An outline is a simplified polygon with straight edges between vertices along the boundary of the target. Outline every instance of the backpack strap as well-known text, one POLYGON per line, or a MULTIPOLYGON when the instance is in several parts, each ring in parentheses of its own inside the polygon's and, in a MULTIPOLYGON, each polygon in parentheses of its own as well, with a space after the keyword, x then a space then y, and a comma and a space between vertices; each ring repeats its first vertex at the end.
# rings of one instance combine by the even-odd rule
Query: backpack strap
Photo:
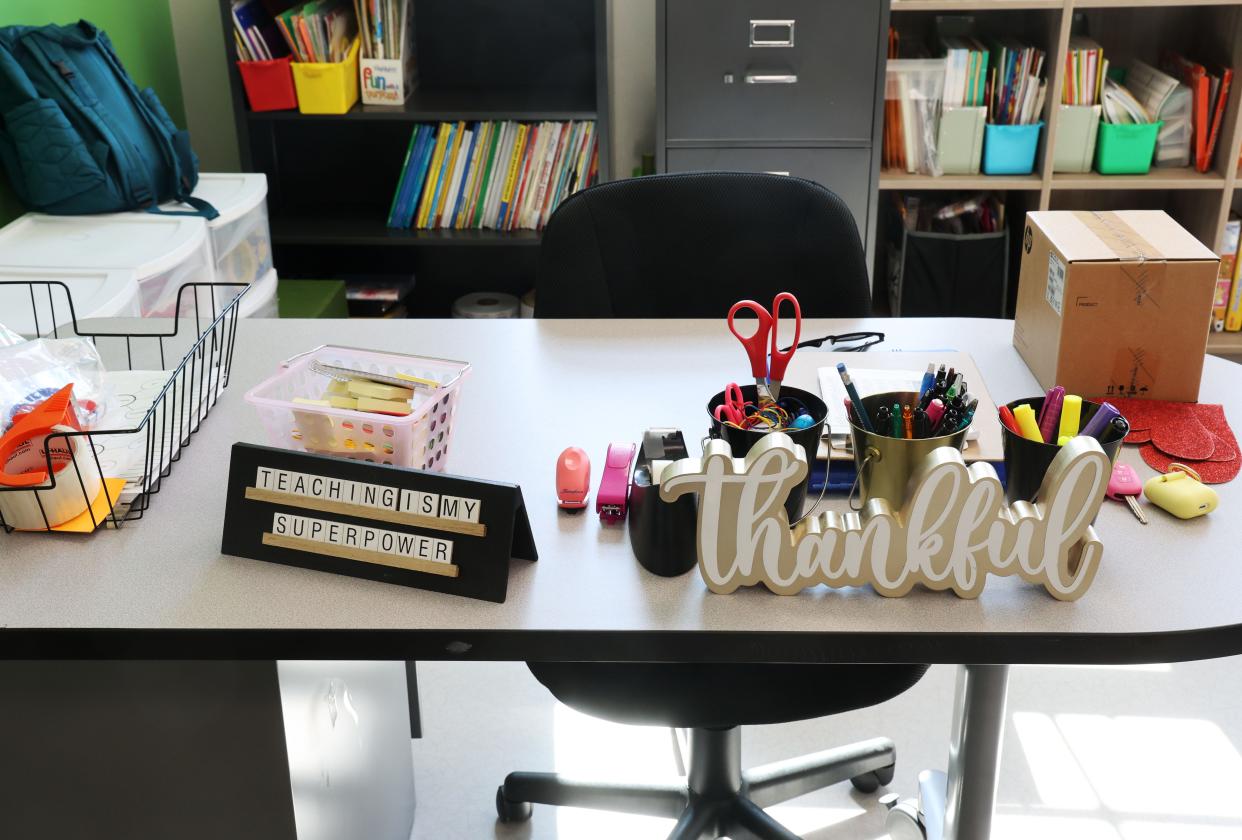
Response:
POLYGON ((219 213, 210 203, 202 199, 189 195, 177 200, 196 209, 191 211, 166 210, 155 204, 147 208, 146 212, 162 215, 173 216, 199 216, 209 221, 218 217, 219 213))

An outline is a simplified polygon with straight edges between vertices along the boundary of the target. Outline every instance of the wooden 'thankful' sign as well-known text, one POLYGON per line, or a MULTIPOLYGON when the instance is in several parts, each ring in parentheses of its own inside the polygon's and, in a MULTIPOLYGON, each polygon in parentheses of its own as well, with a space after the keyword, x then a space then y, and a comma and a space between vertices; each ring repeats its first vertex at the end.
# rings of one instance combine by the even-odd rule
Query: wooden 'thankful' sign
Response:
POLYGON ((366 578, 497 602, 505 601, 510 557, 535 561, 537 555, 519 486, 238 443, 233 446, 222 545, 223 553, 366 578))

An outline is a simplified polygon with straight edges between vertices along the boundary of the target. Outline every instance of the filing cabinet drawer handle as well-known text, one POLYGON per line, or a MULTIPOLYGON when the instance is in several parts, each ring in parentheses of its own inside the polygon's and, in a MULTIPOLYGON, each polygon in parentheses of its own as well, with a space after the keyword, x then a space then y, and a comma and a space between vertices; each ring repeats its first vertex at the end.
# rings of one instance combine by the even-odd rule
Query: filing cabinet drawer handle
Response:
POLYGON ((746 84, 795 84, 798 80, 797 74, 755 74, 747 73, 744 78, 746 84))
POLYGON ((751 19, 750 24, 750 32, 749 47, 754 48, 781 47, 794 47, 794 41, 795 19, 751 19))

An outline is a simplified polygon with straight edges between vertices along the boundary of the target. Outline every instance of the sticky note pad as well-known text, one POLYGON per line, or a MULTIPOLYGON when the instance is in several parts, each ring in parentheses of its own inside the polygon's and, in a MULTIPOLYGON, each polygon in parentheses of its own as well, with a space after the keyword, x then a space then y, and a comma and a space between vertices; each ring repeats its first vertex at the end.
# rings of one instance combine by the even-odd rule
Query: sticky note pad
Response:
POLYGON ((364 380, 353 379, 348 384, 349 393, 356 397, 363 397, 381 400, 410 400, 413 396, 413 390, 364 380))
POLYGON ((328 407, 331 403, 326 399, 319 399, 299 398, 301 397, 292 399, 292 402, 299 404, 321 406, 328 407))
POLYGON ((334 395, 329 397, 327 404, 334 408, 356 410, 358 409, 358 399, 350 396, 338 396, 334 395))
POLYGON ((396 400, 386 400, 364 397, 360 397, 357 402, 357 410, 365 412, 371 412, 399 416, 405 416, 411 413, 412 409, 408 402, 396 400))

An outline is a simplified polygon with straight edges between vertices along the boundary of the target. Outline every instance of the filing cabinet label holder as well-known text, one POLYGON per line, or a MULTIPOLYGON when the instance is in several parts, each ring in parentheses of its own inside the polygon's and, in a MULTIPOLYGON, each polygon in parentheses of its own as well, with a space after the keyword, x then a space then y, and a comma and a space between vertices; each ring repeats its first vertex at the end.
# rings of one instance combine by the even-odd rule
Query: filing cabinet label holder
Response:
POLYGON ((1111 462, 1095 439, 1078 436, 1059 449, 1033 502, 1007 503, 995 470, 985 461, 967 467, 957 449, 942 446, 929 453, 910 479, 905 503, 897 511, 884 499, 870 498, 859 515, 828 512, 802 519, 791 528, 784 506, 786 495, 807 476, 806 454, 788 435, 775 431, 756 444, 744 458, 733 458, 726 441, 709 440, 702 457, 677 460, 661 473, 660 496, 669 502, 688 492, 699 494, 697 533, 699 570, 709 589, 722 594, 760 583, 777 594, 792 595, 819 583, 834 588, 871 586, 883 596, 906 596, 918 584, 935 591, 948 589, 964 599, 981 595, 988 575, 1017 576, 1045 587, 1057 600, 1074 601, 1090 587, 1102 558, 1103 546, 1092 525, 1102 503, 1111 472, 1111 462))
POLYGON ((232 449, 221 553, 499 602, 505 601, 511 558, 533 561, 538 557, 520 486, 254 445, 237 443, 232 449))

